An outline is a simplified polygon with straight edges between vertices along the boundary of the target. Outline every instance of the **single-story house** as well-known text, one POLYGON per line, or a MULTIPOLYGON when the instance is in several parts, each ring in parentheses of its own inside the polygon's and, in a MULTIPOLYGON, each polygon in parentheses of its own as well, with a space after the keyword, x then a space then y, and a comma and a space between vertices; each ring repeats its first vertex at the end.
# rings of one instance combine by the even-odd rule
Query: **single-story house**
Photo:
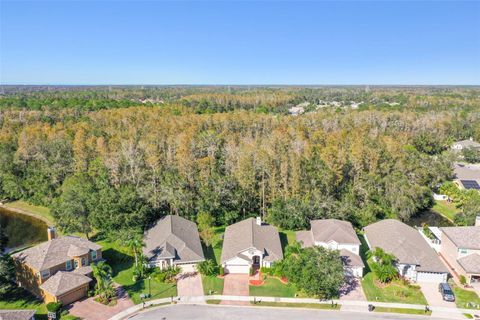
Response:
POLYGON ((249 218, 229 226, 225 230, 221 259, 221 263, 224 268, 226 273, 240 273, 247 274, 250 272, 250 268, 271 267, 274 262, 283 259, 283 253, 279 233, 275 227, 262 223, 261 218, 249 218))
POLYGON ((460 189, 464 189, 468 190, 471 189, 480 190, 480 165, 470 164, 462 164, 456 163, 454 166, 454 171, 455 177, 454 182, 460 189))
POLYGON ((296 240, 301 243, 302 247, 321 246, 333 250, 339 250, 344 263, 345 270, 347 275, 352 275, 356 277, 362 277, 363 275, 364 264, 360 256, 359 257, 361 243, 350 222, 334 219, 326 219, 322 220, 314 220, 310 221, 311 227, 310 231, 300 231, 296 232, 296 240))
POLYGON ((35 310, 0 310, 0 320, 35 320, 35 310))
POLYGON ((38 297, 42 298, 46 303, 53 302, 60 302, 64 305, 68 304, 87 296, 92 273, 91 264, 96 263, 102 259, 102 253, 101 246, 88 240, 79 237, 71 236, 56 237, 56 233, 54 228, 48 228, 48 241, 11 255, 14 261, 17 283, 38 297))
POLYGON ((441 240, 441 254, 454 271, 460 276, 465 276, 467 283, 480 282, 480 219, 477 218, 477 226, 455 227, 445 227, 441 228, 442 233, 441 240))
POLYGON ((396 257, 396 266, 400 275, 414 282, 425 282, 438 283, 447 281, 448 271, 433 248, 432 249, 417 230, 395 219, 388 219, 371 224, 364 228, 365 234, 365 239, 370 249, 381 248, 386 252, 392 254, 396 257))
POLYGON ((205 259, 198 231, 197 225, 193 222, 176 215, 168 215, 158 220, 158 221, 144 233, 144 241, 143 254, 147 257, 150 267, 158 267, 162 269, 173 266, 178 266, 185 272, 191 272, 196 270, 196 265, 200 262, 204 261, 205 259))

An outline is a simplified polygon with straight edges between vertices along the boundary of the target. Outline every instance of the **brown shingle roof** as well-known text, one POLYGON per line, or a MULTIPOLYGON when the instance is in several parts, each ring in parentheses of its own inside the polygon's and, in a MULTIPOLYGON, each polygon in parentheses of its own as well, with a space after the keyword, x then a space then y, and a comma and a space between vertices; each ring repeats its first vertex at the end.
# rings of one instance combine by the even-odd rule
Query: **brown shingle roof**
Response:
POLYGON ((434 272, 447 273, 448 271, 439 258, 436 252, 430 247, 417 230, 395 219, 388 219, 371 224, 364 228, 365 234, 371 248, 379 247, 385 251, 392 254, 397 258, 399 263, 417 265, 417 271, 434 272))
POLYGON ((457 260, 458 262, 464 269, 467 273, 480 274, 480 254, 476 253, 473 253, 468 255, 457 260))
POLYGON ((75 253, 81 252, 85 253, 91 250, 97 250, 101 249, 101 246, 97 244, 82 238, 73 236, 65 236, 45 242, 33 247, 17 253, 13 255, 13 258, 26 264, 38 271, 45 270, 63 263, 72 258, 71 254, 75 251, 75 253))
POLYGON ((310 247, 314 245, 314 243, 312 233, 311 231, 297 231, 296 234, 296 241, 301 243, 301 246, 304 248, 310 247))
POLYGON ((167 215, 156 222, 156 224, 145 233, 144 238, 145 246, 143 249, 144 254, 150 259, 163 258, 174 258, 175 262, 183 263, 190 262, 196 262, 205 260, 203 250, 201 244, 197 227, 195 223, 175 215, 167 215))
POLYGON ((311 230, 313 238, 315 242, 324 242, 326 243, 332 240, 338 243, 345 244, 360 244, 360 241, 357 236, 350 222, 336 219, 326 219, 322 220, 311 220, 311 230))
POLYGON ((222 263, 238 255, 240 252, 253 247, 263 252, 265 255, 264 259, 267 261, 274 261, 283 259, 283 254, 279 234, 276 228, 272 226, 263 224, 259 226, 254 218, 249 218, 229 226, 226 228, 222 250, 221 259, 221 263, 222 263))
POLYGON ((444 235, 448 237, 458 248, 471 249, 476 249, 476 250, 480 249, 480 226, 466 226, 464 227, 444 227, 440 228, 444 235))
POLYGON ((71 272, 58 271, 55 275, 51 277, 43 283, 40 287, 43 290, 57 297, 63 294, 75 289, 92 281, 89 277, 77 273, 71 272))
POLYGON ((0 320, 30 320, 34 315, 36 311, 34 310, 0 310, 0 320))

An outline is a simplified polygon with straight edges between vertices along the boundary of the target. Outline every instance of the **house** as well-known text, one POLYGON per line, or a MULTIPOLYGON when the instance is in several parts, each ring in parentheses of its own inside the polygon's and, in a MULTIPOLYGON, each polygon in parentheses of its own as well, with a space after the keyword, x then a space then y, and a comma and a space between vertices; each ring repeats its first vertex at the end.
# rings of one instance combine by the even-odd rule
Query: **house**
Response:
POLYGON ((143 253, 148 259, 150 267, 158 267, 162 269, 174 266, 178 266, 185 272, 190 272, 195 271, 197 263, 204 261, 205 259, 196 223, 176 215, 168 215, 158 220, 144 235, 144 244, 143 253))
POLYGON ((234 224, 227 227, 225 231, 221 257, 221 263, 224 268, 226 273, 240 273, 247 274, 250 272, 250 268, 271 267, 274 262, 283 259, 283 253, 279 233, 275 227, 262 223, 261 218, 249 218, 234 224))
POLYGON ((0 310, 0 320, 35 320, 35 310, 0 310))
POLYGON ((476 190, 480 190, 480 165, 470 164, 469 165, 456 163, 454 166, 454 171, 455 179, 453 180, 456 185, 461 189, 469 190, 472 189, 476 190))
POLYGON ((89 288, 89 284, 92 280, 91 276, 92 272, 91 264, 100 261, 102 258, 101 246, 85 239, 79 237, 71 236, 56 237, 56 233, 54 228, 48 228, 48 241, 33 247, 17 253, 13 255, 16 272, 17 282, 19 286, 23 287, 38 297, 42 298, 46 303, 53 302, 60 302, 65 305, 73 302, 86 296, 89 288))
POLYGON ((314 220, 310 221, 311 227, 310 231, 300 231, 296 232, 296 240, 301 243, 302 247, 320 246, 332 250, 339 250, 344 262, 346 274, 355 276, 356 277, 362 277, 363 275, 364 264, 360 256, 359 257, 361 243, 350 222, 334 219, 326 219, 324 220, 314 220))
POLYGON ((442 256, 456 273, 460 276, 463 275, 469 284, 480 282, 480 217, 477 217, 476 226, 458 227, 445 227, 441 228, 442 233, 441 238, 441 248, 440 252, 442 256))
POLYGON ((462 150, 471 148, 476 149, 480 149, 480 143, 474 141, 472 137, 469 138, 469 139, 456 142, 452 144, 451 148, 456 151, 460 151, 462 150))
POLYGON ((380 248, 396 257, 396 266, 400 275, 414 282, 425 282, 438 283, 447 281, 448 271, 441 261, 434 249, 433 250, 417 230, 395 219, 388 219, 371 224, 364 228, 366 242, 371 249, 380 248))

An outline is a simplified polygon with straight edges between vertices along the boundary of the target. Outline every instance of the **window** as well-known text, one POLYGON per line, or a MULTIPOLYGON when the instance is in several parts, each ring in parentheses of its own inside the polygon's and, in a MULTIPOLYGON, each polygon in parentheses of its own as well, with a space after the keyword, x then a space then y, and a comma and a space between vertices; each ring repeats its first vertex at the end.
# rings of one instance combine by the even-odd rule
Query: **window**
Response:
POLYGON ((85 258, 82 258, 81 261, 81 265, 84 266, 86 265, 86 261, 85 258))
POLYGON ((469 250, 460 248, 459 251, 460 254, 466 254, 469 252, 467 251, 469 250))
POLYGON ((78 263, 78 260, 75 259, 74 262, 74 266, 76 270, 79 266, 78 263))
POLYGON ((93 250, 91 253, 91 258, 92 260, 96 260, 97 258, 97 251, 93 250))
POLYGON ((67 260, 66 263, 66 270, 68 271, 72 269, 72 264, 71 260, 67 260))
POLYGON ((50 275, 50 274, 49 270, 44 270, 40 271, 41 278, 44 279, 49 277, 50 275))

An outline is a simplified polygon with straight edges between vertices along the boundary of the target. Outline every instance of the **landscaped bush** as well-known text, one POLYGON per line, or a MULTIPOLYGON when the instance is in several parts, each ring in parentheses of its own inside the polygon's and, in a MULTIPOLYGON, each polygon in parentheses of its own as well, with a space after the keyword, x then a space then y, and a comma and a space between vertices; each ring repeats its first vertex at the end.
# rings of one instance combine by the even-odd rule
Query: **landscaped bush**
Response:
POLYGON ((262 274, 267 274, 265 275, 273 276, 275 269, 273 268, 265 267, 261 267, 260 270, 262 274))
POLYGON ((46 307, 49 312, 58 312, 62 306, 62 303, 58 302, 51 302, 47 304, 46 307))
POLYGON ((464 275, 460 275, 460 279, 459 279, 461 284, 464 285, 467 283, 466 278, 464 275))
POLYGON ((172 283, 176 281, 175 278, 180 272, 180 268, 178 267, 170 267, 163 270, 161 270, 157 268, 151 273, 152 277, 159 282, 166 283, 172 283))
POLYGON ((209 259, 204 261, 203 261, 197 265, 197 269, 199 273, 205 276, 214 276, 218 274, 218 268, 213 260, 209 259))
POLYGON ((219 269, 219 274, 220 276, 224 276, 225 273, 224 268, 225 267, 220 266, 219 269))

